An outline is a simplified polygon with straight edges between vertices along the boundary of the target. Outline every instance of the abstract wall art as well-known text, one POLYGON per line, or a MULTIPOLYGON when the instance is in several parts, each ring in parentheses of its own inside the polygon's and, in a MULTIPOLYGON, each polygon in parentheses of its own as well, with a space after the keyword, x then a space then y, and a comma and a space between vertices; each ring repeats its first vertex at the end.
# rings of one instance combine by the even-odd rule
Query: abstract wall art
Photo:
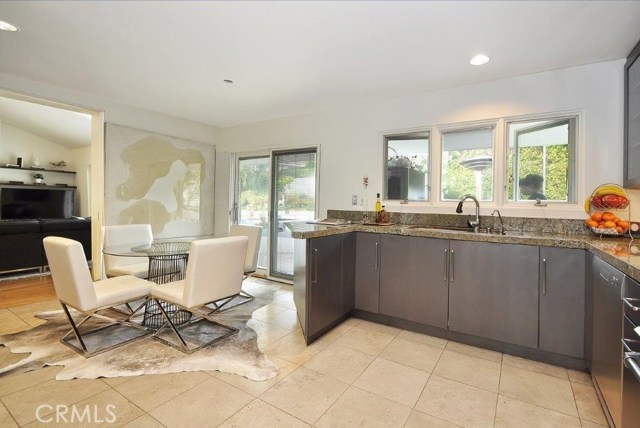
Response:
POLYGON ((109 123, 105 131, 105 225, 147 223, 151 224, 154 236, 160 238, 167 237, 213 235, 214 206, 213 197, 214 187, 215 145, 163 135, 109 123))

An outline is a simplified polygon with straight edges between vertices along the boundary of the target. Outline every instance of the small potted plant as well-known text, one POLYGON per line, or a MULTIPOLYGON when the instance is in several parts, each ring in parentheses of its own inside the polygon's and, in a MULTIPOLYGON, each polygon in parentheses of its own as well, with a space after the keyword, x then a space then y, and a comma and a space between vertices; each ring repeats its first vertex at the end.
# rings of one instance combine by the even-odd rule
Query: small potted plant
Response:
POLYGON ((42 174, 38 173, 33 175, 35 185, 36 184, 40 184, 42 183, 44 178, 42 174))

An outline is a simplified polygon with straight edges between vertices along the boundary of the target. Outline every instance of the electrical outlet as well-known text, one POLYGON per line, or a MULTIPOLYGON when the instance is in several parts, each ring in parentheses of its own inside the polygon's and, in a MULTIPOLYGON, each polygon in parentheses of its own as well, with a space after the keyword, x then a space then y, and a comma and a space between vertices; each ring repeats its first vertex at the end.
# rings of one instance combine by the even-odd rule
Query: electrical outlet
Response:
POLYGON ((357 204, 358 206, 358 199, 359 201, 358 195, 352 195, 352 205, 356 206, 357 204))

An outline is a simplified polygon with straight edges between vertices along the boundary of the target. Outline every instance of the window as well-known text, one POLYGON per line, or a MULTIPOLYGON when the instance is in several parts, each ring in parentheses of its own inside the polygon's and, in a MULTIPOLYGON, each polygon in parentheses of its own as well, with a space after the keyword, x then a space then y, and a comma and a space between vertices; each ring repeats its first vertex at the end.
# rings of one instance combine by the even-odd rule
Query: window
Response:
POLYGON ((545 200, 563 202, 575 202, 575 175, 576 117, 570 117, 508 123, 507 201, 514 201, 545 200))
POLYGON ((440 197, 442 201, 460 200, 465 194, 471 194, 481 201, 493 201, 493 172, 494 152, 493 139, 494 127, 485 128, 448 131, 442 133, 441 193, 440 197))
POLYGON ((424 201, 428 200, 429 158, 429 132, 423 131, 393 135, 388 135, 384 137, 385 180, 384 199, 393 200, 417 200, 424 201))

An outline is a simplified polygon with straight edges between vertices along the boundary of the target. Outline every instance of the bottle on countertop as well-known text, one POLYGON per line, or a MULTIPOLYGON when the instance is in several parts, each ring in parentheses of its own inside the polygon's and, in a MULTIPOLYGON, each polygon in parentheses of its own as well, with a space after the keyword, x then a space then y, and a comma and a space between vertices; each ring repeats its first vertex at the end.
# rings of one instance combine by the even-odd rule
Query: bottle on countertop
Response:
POLYGON ((380 199, 380 193, 377 193, 375 206, 376 216, 377 216, 380 211, 381 211, 382 207, 380 199))
POLYGON ((389 221, 389 215, 387 211, 386 210, 384 205, 382 205, 380 210, 377 214, 376 220, 377 222, 382 224, 390 222, 389 221))

